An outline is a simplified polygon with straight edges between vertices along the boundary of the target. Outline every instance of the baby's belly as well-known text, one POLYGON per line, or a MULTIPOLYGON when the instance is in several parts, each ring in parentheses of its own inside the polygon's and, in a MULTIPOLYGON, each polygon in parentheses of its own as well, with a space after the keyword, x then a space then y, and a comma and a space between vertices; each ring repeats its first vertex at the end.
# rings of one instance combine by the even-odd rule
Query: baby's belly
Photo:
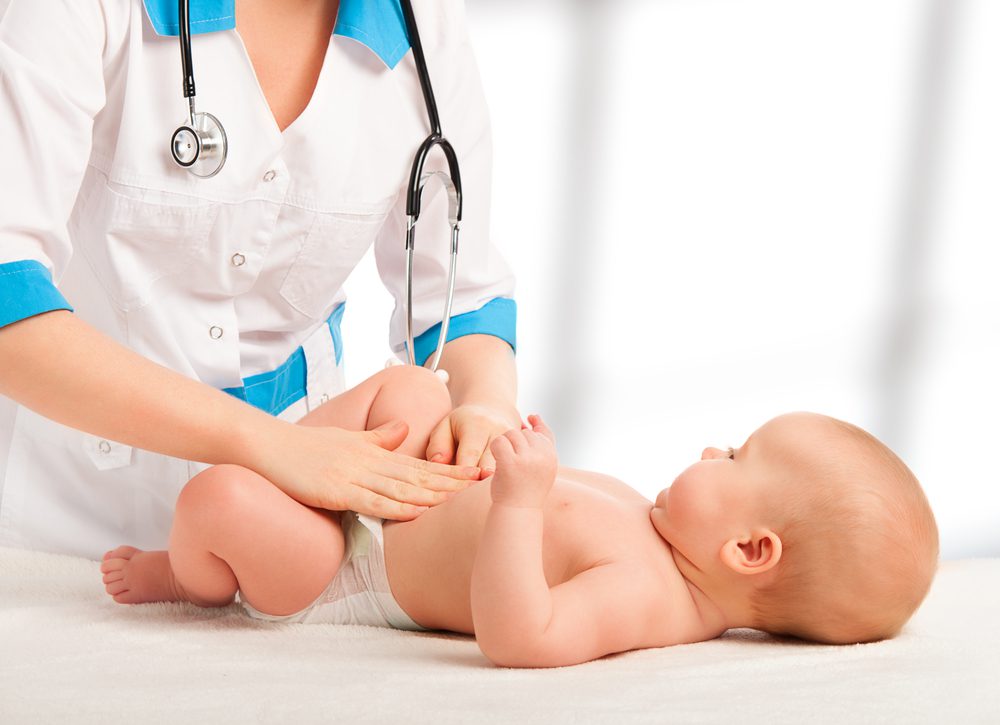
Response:
MULTIPOLYGON (((470 593, 471 575, 478 544, 491 503, 488 480, 473 485, 409 522, 386 522, 384 529, 387 574, 394 597, 407 614, 419 624, 429 628, 473 633, 470 593)), ((606 552, 610 543, 602 537, 609 534, 608 527, 596 525, 621 507, 621 502, 574 482, 558 479, 546 502, 543 554, 543 570, 550 586, 557 585, 590 566, 606 552)))
POLYGON ((473 485, 409 522, 385 522, 384 531, 387 574, 394 597, 411 618, 423 627, 473 633, 469 589, 475 552, 490 503, 489 483, 485 481, 473 485))

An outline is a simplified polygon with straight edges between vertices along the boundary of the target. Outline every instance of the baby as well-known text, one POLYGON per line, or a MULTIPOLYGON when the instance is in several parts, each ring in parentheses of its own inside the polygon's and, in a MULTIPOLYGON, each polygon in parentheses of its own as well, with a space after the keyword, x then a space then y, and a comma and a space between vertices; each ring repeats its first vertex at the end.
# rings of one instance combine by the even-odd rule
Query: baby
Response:
MULTIPOLYGON (((651 502, 613 477, 558 466, 553 436, 540 417, 492 441, 496 474, 456 493, 410 522, 384 521, 348 512, 330 512, 302 506, 253 471, 230 465, 214 466, 193 478, 179 496, 168 551, 144 552, 124 546, 106 554, 102 566, 107 592, 120 603, 183 600, 207 607, 229 605, 237 594, 251 616, 271 621, 349 623, 473 633, 485 657, 502 666, 543 667, 576 664, 612 653, 708 640, 734 627, 750 627, 826 643, 865 643, 895 635, 927 594, 938 560, 937 528, 926 498, 910 470, 876 438, 847 423, 815 414, 793 413, 765 422, 739 449, 708 449, 651 502)), ((410 425, 401 451, 420 455, 432 429, 451 407, 447 390, 434 374, 416 367, 396 367, 381 372, 306 416, 300 423, 363 430, 400 417, 410 425)))

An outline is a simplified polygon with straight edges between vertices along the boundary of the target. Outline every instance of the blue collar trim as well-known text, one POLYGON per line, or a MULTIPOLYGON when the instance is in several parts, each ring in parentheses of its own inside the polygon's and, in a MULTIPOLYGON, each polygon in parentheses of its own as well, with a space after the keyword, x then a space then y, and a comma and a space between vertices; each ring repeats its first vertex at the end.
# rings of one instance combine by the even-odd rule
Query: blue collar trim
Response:
MULTIPOLYGON (((341 0, 334 34, 350 38, 365 45, 373 52, 392 70, 409 50, 410 44, 399 0, 341 0)), ((235 29, 235 0, 190 0, 190 8, 192 35, 235 29)), ((178 13, 178 4, 176 0, 143 0, 146 12, 156 33, 162 36, 175 36, 179 34, 178 13)))

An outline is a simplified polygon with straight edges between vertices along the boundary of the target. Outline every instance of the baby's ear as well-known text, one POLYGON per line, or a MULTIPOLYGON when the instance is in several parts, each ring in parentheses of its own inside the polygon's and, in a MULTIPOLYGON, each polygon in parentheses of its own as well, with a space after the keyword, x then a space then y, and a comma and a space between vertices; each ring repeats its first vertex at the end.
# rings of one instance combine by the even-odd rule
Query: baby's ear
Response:
POLYGON ((770 529, 762 528, 751 531, 749 535, 732 538, 725 543, 720 551, 720 558, 724 564, 738 574, 759 574, 770 570, 777 564, 781 557, 782 551, 782 543, 780 537, 770 529))

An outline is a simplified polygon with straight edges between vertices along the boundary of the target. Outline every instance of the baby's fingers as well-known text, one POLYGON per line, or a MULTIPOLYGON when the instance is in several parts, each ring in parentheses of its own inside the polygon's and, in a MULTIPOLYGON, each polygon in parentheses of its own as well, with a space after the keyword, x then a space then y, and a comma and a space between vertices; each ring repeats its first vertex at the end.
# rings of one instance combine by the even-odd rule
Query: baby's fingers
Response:
POLYGON ((504 436, 512 445, 514 453, 520 454, 526 450, 528 443, 525 431, 515 429, 511 429, 504 434, 504 436))
POLYGON ((528 416, 528 421, 531 425, 534 432, 542 434, 552 442, 555 443, 555 438, 553 433, 539 415, 533 414, 528 416))

